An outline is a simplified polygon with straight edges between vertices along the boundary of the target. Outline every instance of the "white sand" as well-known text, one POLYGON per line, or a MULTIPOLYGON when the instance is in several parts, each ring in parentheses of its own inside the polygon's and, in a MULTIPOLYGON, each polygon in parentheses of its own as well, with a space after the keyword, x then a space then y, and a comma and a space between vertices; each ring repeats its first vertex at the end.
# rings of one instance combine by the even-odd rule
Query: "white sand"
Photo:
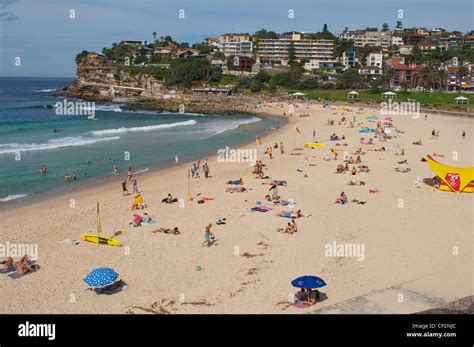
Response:
MULTIPOLYGON (((420 190, 412 185, 417 176, 428 178, 434 176, 428 165, 419 161, 424 155, 436 152, 445 155, 438 161, 455 166, 473 166, 473 120, 431 114, 427 120, 395 115, 395 126, 407 132, 385 143, 372 146, 359 146, 359 138, 367 135, 337 124, 343 113, 335 108, 327 109, 315 104, 309 109, 299 106, 287 126, 265 138, 262 146, 251 145, 268 166, 266 173, 272 178, 288 181, 288 187, 279 187, 279 193, 285 199, 295 199, 297 208, 312 216, 297 220, 299 232, 292 235, 276 232, 276 227, 283 227, 289 219, 276 217, 274 212, 291 209, 283 206, 267 213, 249 212, 257 200, 262 201, 270 187, 252 176, 249 163, 217 163, 215 158, 209 158, 211 178, 191 179, 191 193, 216 198, 201 205, 187 201, 184 207, 159 203, 168 193, 187 199, 187 166, 137 176, 150 215, 159 221, 155 226, 130 227, 132 196, 122 197, 120 184, 110 184, 1 212, 0 243, 38 243, 40 271, 15 280, 0 274, 0 313, 144 313, 138 307, 162 309, 175 313, 303 313, 390 286, 403 284, 421 293, 447 301, 473 294, 473 195, 436 191, 424 184, 420 190), (323 162, 322 158, 332 146, 328 136, 333 133, 346 136, 350 154, 360 147, 368 152, 362 158, 372 171, 355 176, 334 173, 337 165, 342 162, 342 151, 338 161, 323 162), (324 278, 328 285, 321 290, 328 298, 310 309, 300 309, 277 303, 288 301, 289 295, 296 292, 289 282, 300 275, 315 275, 324 278), (91 269, 100 266, 113 267, 130 286, 118 294, 106 296, 87 291, 83 279, 91 269), (82 242, 77 247, 58 243, 64 239, 79 239, 79 234, 96 231, 95 202, 100 200, 103 235, 110 235, 119 230, 123 233, 117 237, 126 247, 117 248, 82 242), (325 244, 334 242, 365 245, 365 259, 325 256, 325 244), (295 126, 303 130, 296 138, 298 147, 312 139, 313 128, 317 133, 317 140, 327 144, 324 149, 306 150, 299 156, 289 155, 295 139, 295 126), (251 190, 247 193, 225 193, 226 180, 241 178, 251 190), (398 173, 393 171, 401 157, 395 155, 397 143, 404 147, 411 173, 398 173), (202 247, 204 227, 211 221, 218 244, 211 247, 202 247), (265 147, 281 140, 287 153, 281 156, 278 148, 272 161, 264 155, 265 147), (367 201, 363 206, 352 203, 344 206, 333 204, 341 191, 345 191, 349 198, 367 201), (151 233, 157 227, 179 227, 183 234, 177 236, 151 233), (347 182, 354 179, 364 180, 367 186, 347 186, 347 182), (384 145, 389 152, 369 152, 367 148, 379 148, 384 145), (433 127, 440 131, 440 139, 430 139, 433 127), (228 225, 217 226, 214 221, 225 216, 228 225), (326 125, 328 117, 337 121, 333 128, 326 125), (378 187, 383 192, 368 194, 371 187, 378 187), (459 161, 452 160, 452 151, 459 152, 459 161), (70 199, 76 199, 76 208, 69 208, 70 199), (297 118, 301 112, 310 113, 311 117, 297 118), (411 145, 417 139, 423 140, 423 146, 411 145), (467 139, 461 140, 462 129, 467 130, 467 139), (453 255, 453 247, 458 247, 460 255, 453 255), (404 207, 398 208, 398 199, 403 199, 404 207), (246 252, 255 256, 248 258, 241 256, 246 252), (201 266, 203 271, 195 271, 196 266, 201 266), (305 165, 316 162, 316 167, 305 165)), ((263 111, 280 116, 288 109, 268 104, 263 111)), ((353 106, 351 112, 343 112, 349 119, 364 120, 353 106)))

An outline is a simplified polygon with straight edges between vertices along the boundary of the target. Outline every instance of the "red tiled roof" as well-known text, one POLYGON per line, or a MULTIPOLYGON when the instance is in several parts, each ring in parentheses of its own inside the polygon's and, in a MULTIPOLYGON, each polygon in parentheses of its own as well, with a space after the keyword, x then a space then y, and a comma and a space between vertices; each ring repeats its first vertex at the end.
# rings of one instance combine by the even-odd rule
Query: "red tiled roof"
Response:
POLYGON ((458 71, 458 67, 450 66, 447 67, 447 72, 450 73, 456 73, 458 71))

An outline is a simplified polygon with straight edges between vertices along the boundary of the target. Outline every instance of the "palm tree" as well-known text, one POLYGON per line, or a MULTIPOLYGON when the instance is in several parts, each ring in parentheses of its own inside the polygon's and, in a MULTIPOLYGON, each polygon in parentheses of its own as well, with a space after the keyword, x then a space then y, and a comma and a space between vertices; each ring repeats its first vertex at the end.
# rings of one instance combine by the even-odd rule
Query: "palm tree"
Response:
POLYGON ((155 32, 152 33, 153 39, 153 41, 156 42, 157 33, 155 32))
POLYGON ((463 66, 459 66, 456 77, 459 82, 458 92, 461 93, 461 88, 463 79, 468 76, 469 72, 466 66, 462 65, 463 66))
POLYGON ((393 79, 395 74, 393 68, 389 66, 385 66, 383 69, 383 73, 382 78, 383 82, 386 83, 386 89, 389 91, 392 80, 393 79))
POLYGON ((442 91, 446 89, 446 83, 448 76, 447 72, 446 70, 442 68, 438 68, 437 73, 436 71, 437 78, 439 81, 439 90, 442 91))

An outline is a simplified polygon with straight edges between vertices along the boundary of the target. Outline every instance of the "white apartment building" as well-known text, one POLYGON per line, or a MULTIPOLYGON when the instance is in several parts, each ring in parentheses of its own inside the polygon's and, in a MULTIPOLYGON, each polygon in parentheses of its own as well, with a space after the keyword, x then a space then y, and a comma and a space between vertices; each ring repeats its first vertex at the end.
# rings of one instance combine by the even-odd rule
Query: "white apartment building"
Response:
POLYGON ((412 53, 413 49, 413 45, 402 45, 401 47, 400 45, 399 51, 400 55, 410 55, 412 53))
POLYGON ((394 46, 400 46, 404 44, 403 38, 400 36, 392 36, 391 39, 391 45, 394 46))
POLYGON ((233 41, 228 41, 226 42, 218 42, 218 47, 221 52, 226 56, 253 56, 253 41, 241 41, 237 42, 233 41))
POLYGON ((377 31, 365 31, 361 34, 356 34, 354 38, 354 47, 375 46, 380 46, 384 52, 388 49, 391 43, 391 33, 388 31, 383 32, 377 31))
POLYGON ((377 67, 382 68, 383 64, 383 53, 381 52, 372 52, 366 57, 365 64, 366 66, 371 67, 377 67))
POLYGON ((288 51, 292 44, 295 52, 295 58, 298 60, 304 59, 323 62, 328 61, 333 61, 334 49, 334 40, 316 39, 302 39, 300 34, 294 33, 290 37, 286 37, 277 39, 263 39, 259 40, 258 49, 258 56, 260 60, 281 61, 284 66, 289 61, 289 55, 288 51))

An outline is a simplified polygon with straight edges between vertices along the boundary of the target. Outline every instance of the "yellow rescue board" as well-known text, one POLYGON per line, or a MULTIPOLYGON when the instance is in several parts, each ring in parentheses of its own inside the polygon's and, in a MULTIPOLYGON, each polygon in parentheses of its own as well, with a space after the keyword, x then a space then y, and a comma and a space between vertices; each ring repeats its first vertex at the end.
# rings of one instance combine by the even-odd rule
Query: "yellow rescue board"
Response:
POLYGON ((96 234, 82 234, 80 237, 82 240, 90 242, 95 243, 103 244, 111 246, 118 246, 118 247, 122 246, 122 243, 118 240, 108 237, 104 236, 100 236, 96 234))
POLYGON ((315 148, 324 147, 324 144, 322 143, 305 143, 304 146, 304 148, 315 148))

